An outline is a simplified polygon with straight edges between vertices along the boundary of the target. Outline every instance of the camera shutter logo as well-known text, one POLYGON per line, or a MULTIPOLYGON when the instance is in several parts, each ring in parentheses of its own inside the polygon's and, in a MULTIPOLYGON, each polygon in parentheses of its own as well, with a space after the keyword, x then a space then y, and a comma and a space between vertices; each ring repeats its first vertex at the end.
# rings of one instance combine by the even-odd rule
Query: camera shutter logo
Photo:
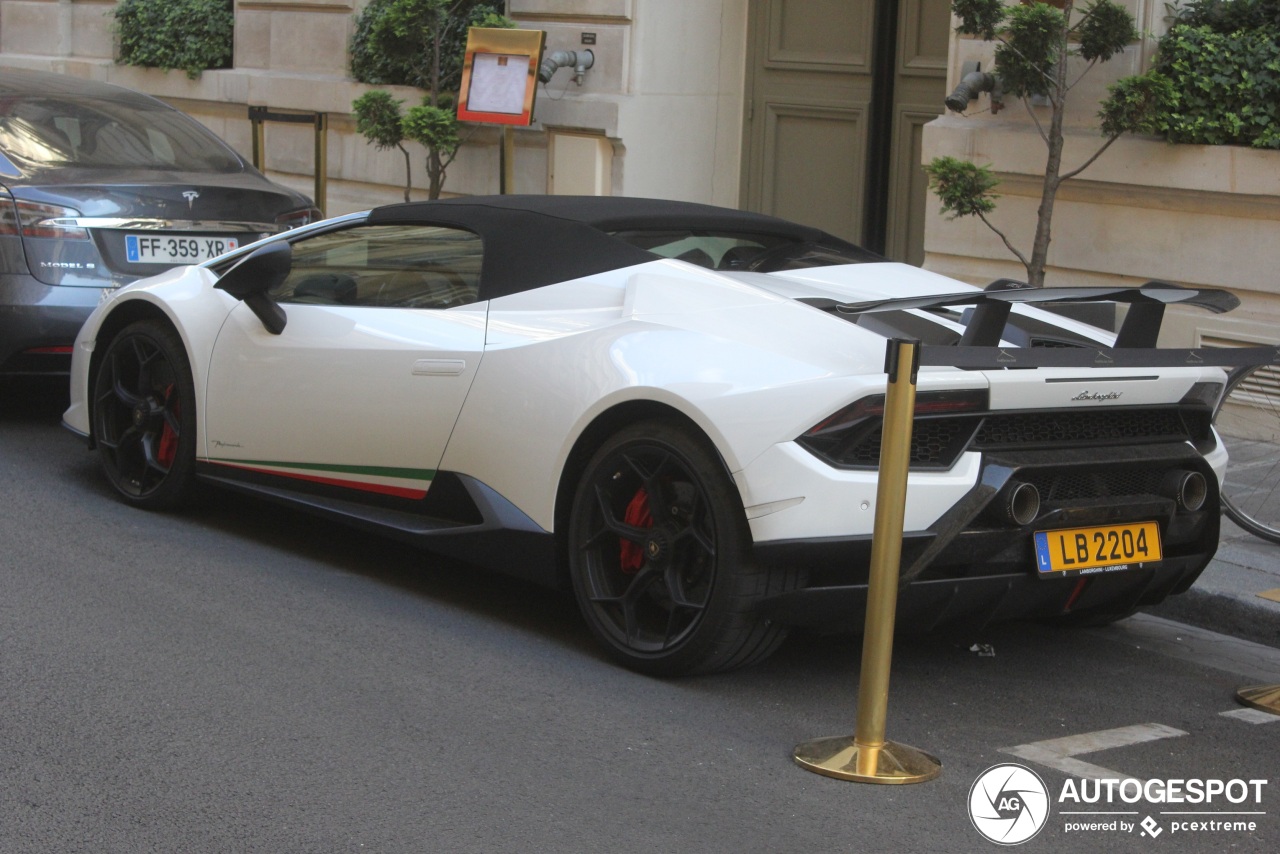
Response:
POLYGON ((1001 764, 988 769, 976 779, 969 793, 968 808, 970 817, 975 829, 989 841, 1002 845, 1018 845, 1034 837, 1047 823, 1050 810, 1050 801, 1046 784, 1033 770, 1017 764, 1001 764))

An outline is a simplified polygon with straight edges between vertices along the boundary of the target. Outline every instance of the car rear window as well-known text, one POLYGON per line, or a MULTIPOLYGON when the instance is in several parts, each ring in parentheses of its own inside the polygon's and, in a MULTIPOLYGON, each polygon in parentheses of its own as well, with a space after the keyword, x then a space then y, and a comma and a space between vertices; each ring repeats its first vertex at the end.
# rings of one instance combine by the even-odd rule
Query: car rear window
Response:
POLYGON ((800 240, 789 235, 743 232, 729 232, 694 229, 632 230, 611 231, 611 235, 663 258, 674 258, 718 271, 775 272, 825 266, 884 261, 884 257, 852 245, 827 245, 800 240))
POLYGON ((4 100, 0 105, 0 147, 13 161, 94 169, 155 169, 214 172, 237 172, 243 169, 240 160, 214 135, 188 116, 157 103, 129 103, 107 100, 82 100, 73 98, 33 97, 4 100))

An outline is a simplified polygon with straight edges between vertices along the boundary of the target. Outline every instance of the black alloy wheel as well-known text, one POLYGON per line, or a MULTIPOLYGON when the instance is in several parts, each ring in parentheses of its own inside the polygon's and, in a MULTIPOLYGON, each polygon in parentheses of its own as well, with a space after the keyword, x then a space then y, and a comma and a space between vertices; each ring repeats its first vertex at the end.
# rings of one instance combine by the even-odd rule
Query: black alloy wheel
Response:
POLYGON ((785 637, 785 629, 755 615, 755 606, 772 586, 786 589, 795 574, 770 573, 752 560, 750 536, 739 493, 713 450, 688 430, 667 422, 653 421, 628 427, 607 440, 589 462, 579 483, 569 527, 570 572, 578 604, 590 628, 620 662, 636 670, 658 676, 726 670, 758 661, 772 652, 785 637))
POLYGON ((104 472, 121 497, 131 504, 149 509, 168 509, 179 505, 191 496, 194 478, 195 436, 195 395, 189 362, 179 337, 169 325, 159 320, 143 320, 127 326, 110 343, 98 367, 93 383, 92 414, 95 440, 104 472))

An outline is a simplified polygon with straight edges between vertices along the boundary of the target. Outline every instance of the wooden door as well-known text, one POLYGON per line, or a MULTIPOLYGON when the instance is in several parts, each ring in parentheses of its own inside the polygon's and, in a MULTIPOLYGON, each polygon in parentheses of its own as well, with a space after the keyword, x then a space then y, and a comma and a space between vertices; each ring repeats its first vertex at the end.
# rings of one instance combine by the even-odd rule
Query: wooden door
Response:
POLYGON ((742 206, 812 225, 906 261, 922 258, 925 187, 919 164, 920 128, 943 109, 949 10, 946 0, 751 0, 750 12, 742 206))

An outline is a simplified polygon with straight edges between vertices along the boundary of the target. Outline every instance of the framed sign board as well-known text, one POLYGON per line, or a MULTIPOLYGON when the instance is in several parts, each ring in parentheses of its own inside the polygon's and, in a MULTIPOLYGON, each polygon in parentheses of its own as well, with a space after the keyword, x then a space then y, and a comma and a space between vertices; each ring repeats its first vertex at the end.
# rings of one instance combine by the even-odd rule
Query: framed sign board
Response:
POLYGON ((538 70, 546 33, 539 30, 469 28, 457 112, 457 120, 464 121, 526 126, 531 125, 538 70))

